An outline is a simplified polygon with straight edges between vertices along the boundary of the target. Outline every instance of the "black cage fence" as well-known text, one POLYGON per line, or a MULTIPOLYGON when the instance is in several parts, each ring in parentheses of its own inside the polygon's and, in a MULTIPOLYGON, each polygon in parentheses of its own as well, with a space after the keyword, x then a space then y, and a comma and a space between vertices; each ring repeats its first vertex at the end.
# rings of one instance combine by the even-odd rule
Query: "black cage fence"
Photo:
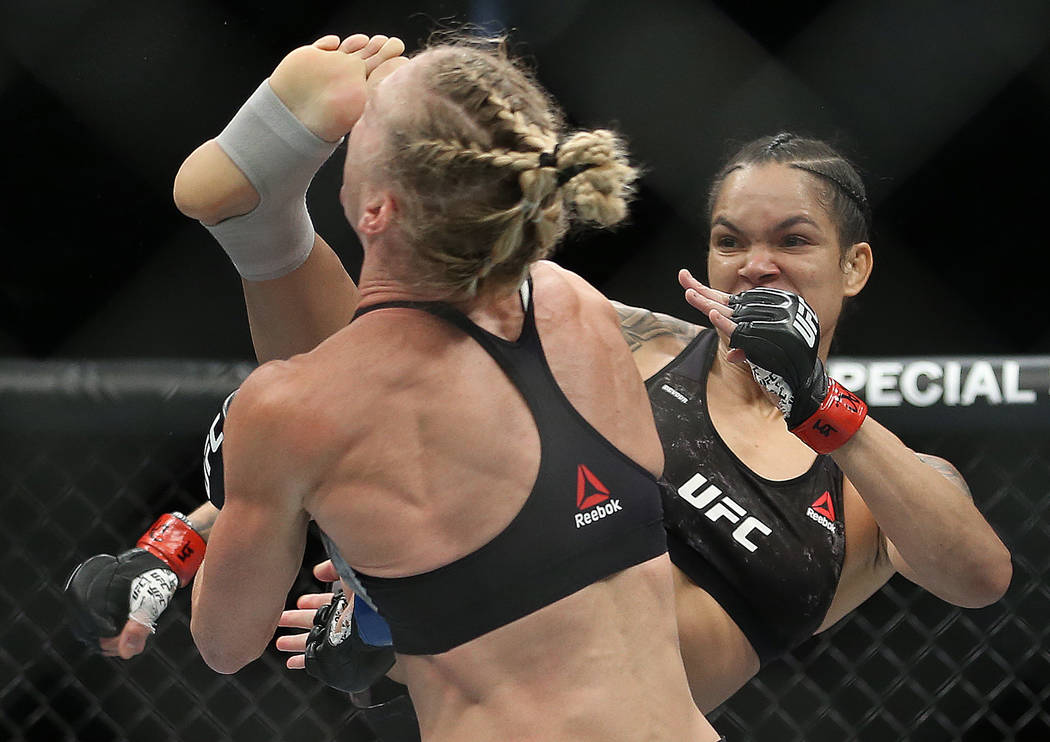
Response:
MULTIPOLYGON (((273 649, 234 676, 215 675, 200 659, 190 638, 188 591, 180 591, 143 655, 126 662, 89 653, 71 634, 62 606, 63 583, 74 565, 94 553, 123 551, 161 512, 192 509, 202 501, 202 436, 222 399, 251 369, 246 365, 182 362, 44 363, 9 361, 0 363, 0 471, 3 512, 0 522, 0 738, 25 741, 208 740, 373 740, 342 694, 284 667, 282 654, 273 649)), ((710 717, 729 741, 852 740, 985 741, 1050 739, 1050 585, 1050 397, 1050 358, 1017 359, 890 359, 847 361, 836 373, 866 394, 875 414, 914 448, 951 459, 969 481, 978 504, 1014 554, 1014 580, 1004 600, 982 610, 955 609, 898 576, 847 619, 767 669, 710 717)), ((292 596, 317 587, 305 569, 292 596)), ((307 554, 307 567, 322 555, 316 542, 307 554)))

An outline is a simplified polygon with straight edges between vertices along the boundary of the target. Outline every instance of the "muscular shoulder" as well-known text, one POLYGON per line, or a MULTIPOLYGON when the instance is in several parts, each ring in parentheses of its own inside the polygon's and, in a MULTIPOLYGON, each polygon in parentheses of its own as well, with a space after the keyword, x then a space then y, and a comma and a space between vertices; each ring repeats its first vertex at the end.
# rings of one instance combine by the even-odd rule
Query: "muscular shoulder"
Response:
POLYGON ((672 316, 637 307, 626 305, 616 301, 611 302, 619 318, 622 333, 633 351, 637 350, 646 345, 661 343, 670 348, 675 347, 679 352, 704 328, 700 326, 672 316))
POLYGON ((583 312, 615 324, 618 320, 609 302, 601 292, 579 275, 550 261, 539 261, 533 271, 533 282, 537 292, 542 292, 541 301, 553 300, 564 307, 583 312))
POLYGON ((231 402, 225 427, 225 449, 243 447, 254 454, 258 449, 291 451, 299 447, 299 441, 308 436, 313 416, 308 409, 313 395, 309 393, 309 374, 294 361, 274 361, 260 366, 245 381, 231 402))
POLYGON ((260 367, 247 378, 230 402, 223 428, 222 452, 225 509, 253 503, 271 503, 276 501, 275 492, 285 489, 285 474, 280 463, 286 450, 287 429, 283 423, 282 413, 287 409, 287 383, 284 370, 277 361, 260 367))
POLYGON ((683 350, 699 333, 704 327, 670 316, 643 308, 629 306, 612 300, 611 305, 617 313, 621 333, 626 341, 644 378, 648 378, 655 374, 683 350))
POLYGON ((272 361, 259 367, 251 373, 241 386, 236 396, 231 403, 229 413, 231 420, 258 422, 266 422, 279 417, 287 408, 294 393, 295 379, 289 363, 285 361, 272 361))

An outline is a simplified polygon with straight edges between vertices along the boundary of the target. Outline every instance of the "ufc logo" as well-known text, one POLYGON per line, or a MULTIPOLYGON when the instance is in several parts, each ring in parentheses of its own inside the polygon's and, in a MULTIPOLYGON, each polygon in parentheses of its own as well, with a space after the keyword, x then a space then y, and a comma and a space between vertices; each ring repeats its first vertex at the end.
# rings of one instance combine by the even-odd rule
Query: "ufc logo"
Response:
POLYGON ((721 489, 710 483, 702 474, 697 473, 678 489, 678 493, 684 500, 697 509, 703 512, 708 519, 713 522, 723 519, 733 524, 737 524, 732 533, 733 539, 749 551, 754 552, 759 547, 748 539, 752 532, 757 531, 767 536, 771 534, 771 529, 755 517, 747 514, 746 510, 728 496, 723 496, 721 489))
POLYGON ((810 348, 814 347, 817 338, 818 330, 818 325, 815 313, 805 302, 800 299, 800 303, 792 325, 802 336, 810 348))
POLYGON ((211 497, 210 486, 211 468, 212 470, 211 456, 219 451, 224 436, 222 430, 223 415, 221 412, 215 419, 210 427, 208 435, 205 439, 203 458, 204 481, 206 494, 209 498, 211 497))
POLYGON ((220 411, 216 416, 212 423, 205 440, 203 456, 204 483, 207 497, 211 498, 211 477, 212 463, 211 456, 219 452, 224 438, 223 428, 226 416, 231 402, 238 390, 234 390, 225 400, 220 411))

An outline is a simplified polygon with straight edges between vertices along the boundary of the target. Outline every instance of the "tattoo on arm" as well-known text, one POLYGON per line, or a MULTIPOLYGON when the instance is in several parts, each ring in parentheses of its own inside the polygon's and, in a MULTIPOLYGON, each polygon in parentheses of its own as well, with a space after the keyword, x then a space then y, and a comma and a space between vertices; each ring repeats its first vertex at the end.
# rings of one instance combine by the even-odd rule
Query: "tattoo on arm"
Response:
POLYGON ((612 304, 620 318, 621 331, 631 351, 635 352, 647 342, 662 336, 672 336, 688 344, 699 332, 702 327, 665 314, 657 313, 643 308, 631 307, 613 300, 612 304))
POLYGON ((210 503, 205 503, 189 514, 188 519, 196 532, 207 542, 219 511, 210 503))
POLYGON ((948 461, 940 457, 922 453, 915 454, 921 461, 935 470, 955 485, 968 497, 972 500, 973 498, 971 491, 961 473, 948 461))
MULTIPOLYGON (((916 453, 917 458, 925 464, 933 469, 957 486, 960 491, 972 500, 972 494, 969 487, 960 472, 948 461, 940 457, 922 453, 916 453)), ((889 546, 888 541, 882 529, 878 527, 876 538, 875 567, 889 563, 889 546)))

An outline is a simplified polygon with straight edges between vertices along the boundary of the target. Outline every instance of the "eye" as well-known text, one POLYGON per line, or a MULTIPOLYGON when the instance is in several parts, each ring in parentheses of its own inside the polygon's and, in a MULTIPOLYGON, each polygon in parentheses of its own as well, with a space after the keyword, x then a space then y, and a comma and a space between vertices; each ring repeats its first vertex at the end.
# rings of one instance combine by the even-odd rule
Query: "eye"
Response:
POLYGON ((809 240, 803 236, 798 234, 790 234, 784 237, 782 244, 788 247, 797 247, 810 244, 809 240))
POLYGON ((714 245, 719 248, 725 250, 729 250, 736 249, 739 244, 737 238, 731 235, 724 234, 714 238, 714 245))

